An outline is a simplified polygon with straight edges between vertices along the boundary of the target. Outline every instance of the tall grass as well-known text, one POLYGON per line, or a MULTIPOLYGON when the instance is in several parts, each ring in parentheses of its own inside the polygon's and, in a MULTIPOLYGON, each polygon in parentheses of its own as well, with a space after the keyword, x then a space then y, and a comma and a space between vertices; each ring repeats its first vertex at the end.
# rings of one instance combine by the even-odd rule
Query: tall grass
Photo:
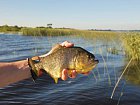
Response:
POLYGON ((139 84, 140 86, 140 66, 139 68, 140 62, 140 33, 136 32, 128 32, 130 33, 125 33, 121 34, 120 38, 122 42, 123 46, 125 50, 126 56, 129 61, 121 74, 121 75, 118 80, 113 90, 111 97, 112 98, 114 94, 115 90, 119 83, 123 75, 129 82, 130 82, 134 84, 139 84))
POLYGON ((128 58, 132 58, 137 61, 140 61, 140 33, 136 32, 132 32, 134 33, 125 33, 122 35, 121 36, 121 37, 125 51, 128 58))
POLYGON ((124 48, 126 53, 126 57, 129 59, 132 59, 132 61, 130 65, 127 69, 124 75, 127 81, 128 81, 134 84, 140 85, 140 32, 133 32, 129 33, 126 33, 121 36, 122 38, 124 48))
POLYGON ((84 33, 86 31, 81 30, 69 29, 62 29, 48 28, 24 28, 21 30, 23 35, 27 35, 28 37, 28 35, 37 36, 57 36, 72 35, 76 35, 84 33))
POLYGON ((106 41, 108 44, 108 42, 117 46, 118 45, 120 45, 125 52, 126 57, 129 59, 133 58, 133 60, 138 61, 140 61, 140 32, 119 32, 101 31, 97 32, 99 31, 92 31, 94 32, 84 33, 83 32, 82 37, 89 39, 96 40, 101 40, 102 42, 106 44, 106 41))
POLYGON ((97 40, 110 41, 115 39, 119 36, 117 36, 117 32, 109 31, 86 31, 82 34, 79 35, 81 36, 88 39, 92 39, 95 40, 93 39, 97 40))
POLYGON ((92 38, 103 39, 109 39, 111 40, 115 35, 116 37, 116 32, 108 31, 92 31, 86 30, 70 29, 65 29, 61 28, 63 29, 57 28, 59 29, 55 28, 22 28, 21 31, 23 35, 27 35, 28 37, 28 35, 37 36, 57 36, 72 35, 78 35, 84 37, 92 38))

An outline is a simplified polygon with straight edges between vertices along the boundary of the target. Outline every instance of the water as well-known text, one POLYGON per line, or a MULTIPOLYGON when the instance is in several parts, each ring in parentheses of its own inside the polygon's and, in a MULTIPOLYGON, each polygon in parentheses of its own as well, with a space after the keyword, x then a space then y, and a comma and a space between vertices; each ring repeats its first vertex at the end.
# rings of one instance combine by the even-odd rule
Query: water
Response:
POLYGON ((126 82, 126 80, 122 79, 119 84, 115 92, 113 99, 110 99, 111 94, 117 80, 120 74, 125 63, 123 54, 116 55, 107 53, 106 49, 114 45, 108 43, 105 45, 100 41, 96 41, 96 45, 93 40, 89 40, 74 36, 44 37, 20 36, 22 35, 6 35, 0 34, 0 61, 13 61, 25 59, 32 56, 44 54, 45 52, 49 51, 54 44, 63 42, 63 41, 67 40, 73 43, 77 46, 81 46, 92 53, 94 53, 96 57, 100 62, 96 68, 87 76, 82 75, 78 75, 76 79, 69 79, 65 81, 59 80, 59 84, 55 84, 53 80, 46 73, 41 77, 34 83, 31 78, 13 84, 0 89, 0 105, 18 104, 23 105, 61 105, 65 104, 66 105, 119 105, 140 105, 140 87, 126 82))

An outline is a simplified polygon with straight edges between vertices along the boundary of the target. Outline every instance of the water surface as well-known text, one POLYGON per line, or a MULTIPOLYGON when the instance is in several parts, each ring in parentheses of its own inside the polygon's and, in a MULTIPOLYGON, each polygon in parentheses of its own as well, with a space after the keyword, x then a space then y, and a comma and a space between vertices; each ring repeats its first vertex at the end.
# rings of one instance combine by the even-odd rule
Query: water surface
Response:
POLYGON ((44 54, 45 52, 49 51, 54 44, 63 42, 63 41, 67 40, 73 43, 77 46, 81 46, 92 53, 94 53, 96 57, 100 62, 96 68, 87 76, 82 75, 78 75, 76 79, 69 79, 66 81, 59 80, 58 84, 55 84, 53 80, 46 74, 41 77, 34 83, 31 78, 21 81, 0 89, 0 105, 10 104, 31 105, 64 105, 62 104, 69 105, 118 105, 116 104, 123 105, 140 105, 140 87, 126 82, 124 79, 121 80, 115 92, 113 99, 110 99, 111 94, 115 84, 125 64, 124 60, 125 56, 122 54, 115 55, 115 54, 108 53, 106 49, 115 46, 109 43, 105 44, 101 41, 96 41, 96 43, 92 40, 85 39, 81 37, 71 36, 44 37, 20 36, 22 35, 8 35, 0 34, 0 62, 7 61, 13 61, 25 59, 32 56, 44 54))

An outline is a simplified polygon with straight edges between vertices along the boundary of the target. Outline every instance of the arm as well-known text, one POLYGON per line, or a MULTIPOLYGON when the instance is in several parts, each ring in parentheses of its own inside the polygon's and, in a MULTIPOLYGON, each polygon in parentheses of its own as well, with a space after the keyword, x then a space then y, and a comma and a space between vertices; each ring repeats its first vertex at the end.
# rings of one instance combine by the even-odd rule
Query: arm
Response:
MULTIPOLYGON (((31 77, 31 74, 30 69, 31 69, 28 64, 28 60, 20 60, 22 61, 10 62, 0 62, 0 87, 3 87, 16 82, 26 79, 31 77)), ((64 69, 62 72, 61 80, 62 78, 62 80, 66 80, 68 77, 67 69, 64 69)), ((72 73, 72 78, 75 78, 76 77, 76 73, 74 69, 74 73, 72 73)))
MULTIPOLYGON (((28 60, 20 60, 22 61, 10 62, 0 62, 0 87, 3 87, 16 82, 26 79, 31 77, 31 74, 30 69, 31 69, 28 64, 28 60)), ((67 69, 64 69, 62 72, 61 80, 62 78, 62 80, 66 80, 68 77, 67 69)), ((66 47, 70 47, 74 45, 73 44, 66 41, 61 44, 61 45, 66 47)), ((72 74, 71 78, 75 78, 76 76, 76 71, 74 70, 72 74)), ((49 55, 47 54, 45 55, 43 56, 45 56, 49 55)), ((48 52, 51 53, 51 52, 52 51, 48 52)))
MULTIPOLYGON (((0 62, 0 87, 3 87, 16 82, 26 79, 31 77, 31 74, 30 69, 31 69, 28 64, 28 60, 20 60, 22 61, 10 62, 0 62)), ((68 74, 67 69, 64 69, 62 72, 61 78, 62 80, 66 80, 68 77, 68 76, 71 78, 75 78, 77 74, 75 70, 74 69, 70 77, 68 74)), ((70 47, 74 45, 73 44, 66 41, 61 44, 61 45, 66 47, 70 47)), ((44 55, 42 56, 47 56, 48 54, 44 55)), ((51 54, 51 51, 50 52, 51 54)))
POLYGON ((0 87, 2 87, 8 85, 12 83, 18 82, 18 81, 26 79, 31 77, 30 71, 30 67, 28 65, 28 60, 20 60, 22 61, 12 62, 0 63, 0 87))

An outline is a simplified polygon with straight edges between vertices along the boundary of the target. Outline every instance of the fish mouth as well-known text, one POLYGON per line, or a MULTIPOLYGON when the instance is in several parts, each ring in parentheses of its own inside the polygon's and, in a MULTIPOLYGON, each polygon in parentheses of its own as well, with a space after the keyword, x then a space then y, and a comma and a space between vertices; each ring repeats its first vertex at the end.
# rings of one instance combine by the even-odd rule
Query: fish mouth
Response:
POLYGON ((92 66, 93 64, 93 66, 98 64, 99 62, 99 60, 92 59, 89 61, 92 66))
POLYGON ((99 62, 99 60, 91 59, 90 59, 86 65, 85 66, 85 67, 80 70, 76 71, 80 74, 86 74, 87 73, 88 75, 88 72, 92 71, 97 65, 99 62))
POLYGON ((94 60, 95 64, 98 64, 99 62, 99 60, 94 60))
POLYGON ((91 67, 93 69, 96 67, 99 62, 99 60, 92 60, 94 59, 90 60, 89 65, 88 63, 88 67, 91 67))
POLYGON ((99 62, 99 60, 95 60, 94 59, 90 60, 90 61, 87 65, 85 69, 84 67, 82 71, 81 69, 78 73, 83 74, 87 74, 95 68, 99 62))

